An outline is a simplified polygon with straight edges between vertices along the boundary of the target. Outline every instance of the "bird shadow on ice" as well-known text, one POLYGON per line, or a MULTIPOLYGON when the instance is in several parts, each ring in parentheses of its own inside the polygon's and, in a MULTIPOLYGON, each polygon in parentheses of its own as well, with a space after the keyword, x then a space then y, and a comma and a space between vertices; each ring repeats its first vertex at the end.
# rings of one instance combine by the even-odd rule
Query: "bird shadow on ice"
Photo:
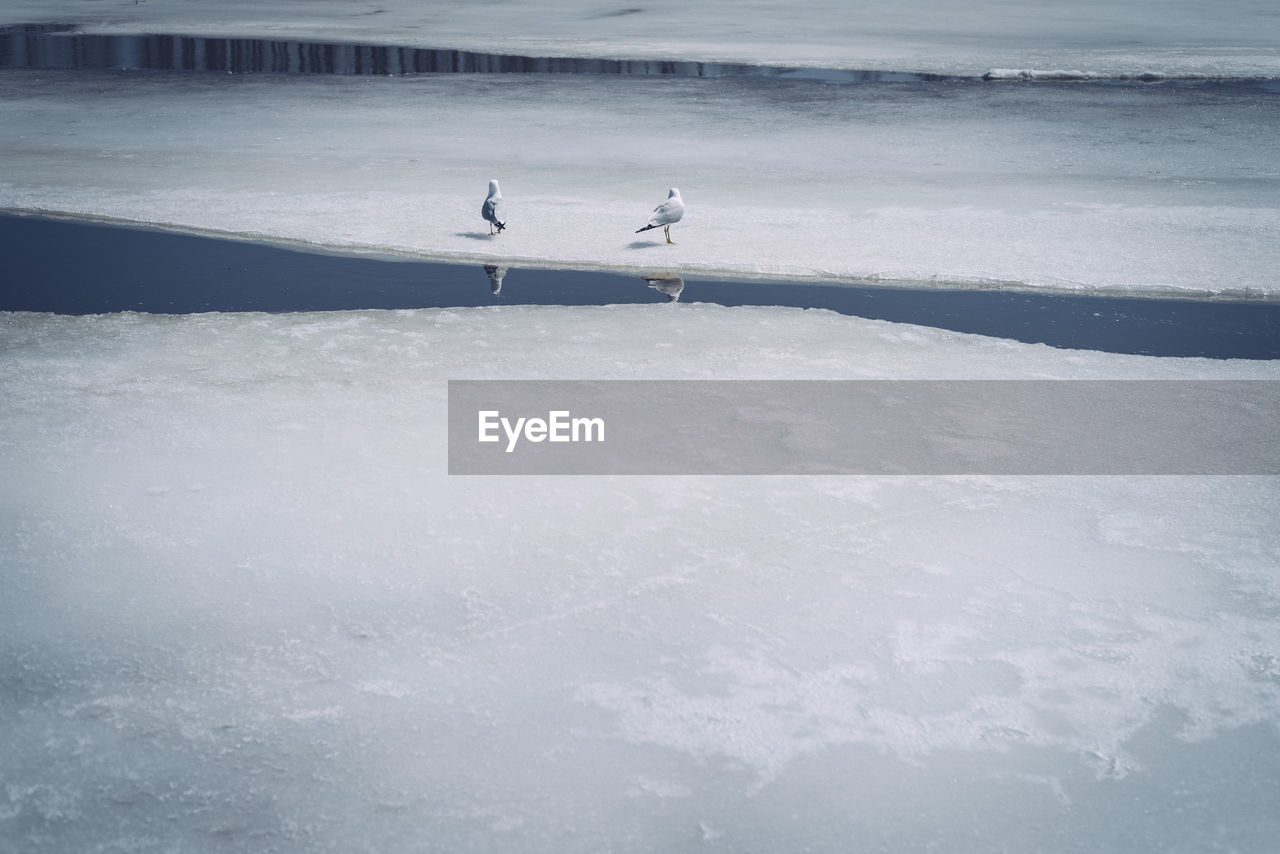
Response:
POLYGON ((634 250, 665 245, 663 241, 654 241, 636 240, 627 245, 627 248, 634 250))
POLYGON ((454 236, 478 240, 489 240, 498 236, 496 234, 490 234, 483 232, 457 232, 454 236))

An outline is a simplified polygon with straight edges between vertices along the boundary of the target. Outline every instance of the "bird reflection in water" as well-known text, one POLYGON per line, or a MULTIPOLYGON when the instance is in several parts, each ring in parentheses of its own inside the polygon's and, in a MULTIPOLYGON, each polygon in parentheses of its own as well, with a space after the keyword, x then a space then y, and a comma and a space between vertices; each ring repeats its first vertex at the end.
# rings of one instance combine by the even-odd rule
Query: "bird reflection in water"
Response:
POLYGON ((667 296, 670 303, 678 301, 685 285, 683 279, 678 276, 644 276, 643 278, 651 287, 667 296))
POLYGON ((490 282, 491 293, 495 295, 500 294, 502 288, 503 280, 508 271, 508 267, 495 265, 484 265, 484 270, 488 277, 490 282))

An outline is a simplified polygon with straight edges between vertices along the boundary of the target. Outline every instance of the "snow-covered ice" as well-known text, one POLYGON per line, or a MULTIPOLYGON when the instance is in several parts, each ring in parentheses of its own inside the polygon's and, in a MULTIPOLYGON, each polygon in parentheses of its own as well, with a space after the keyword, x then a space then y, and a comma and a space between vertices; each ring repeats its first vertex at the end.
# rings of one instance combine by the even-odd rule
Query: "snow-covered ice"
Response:
POLYGON ((445 380, 452 378, 1280 378, 1276 363, 1147 358, 1067 351, 811 311, 676 304, 587 308, 525 307, 288 315, 8 315, 0 325, 1 566, 0 643, 5 651, 0 827, 23 850, 491 850, 530 851, 809 850, 1050 849, 1196 849, 1216 843, 1262 852, 1276 835, 1279 577, 1275 478, 450 478, 446 473, 445 380))
POLYGON ((481 75, 392 78, 335 78, 12 71, 0 76, 0 104, 11 120, 0 126, 0 205, 475 262, 598 267, 654 272, 1000 282, 1052 287, 1267 292, 1280 291, 1280 152, 1266 141, 1280 133, 1274 96, 1206 90, 1044 88, 981 84, 903 93, 894 88, 730 81, 481 75), (632 235, 654 204, 655 186, 679 186, 689 208, 677 247, 632 235), (495 240, 475 217, 477 188, 498 177, 515 225, 495 240), (656 124, 681 126, 680 145, 654 145, 649 135, 656 124))
MULTIPOLYGON (((809 81, 623 78, 585 75, 426 75, 369 79, 11 70, 0 77, 0 208, 51 211, 253 236, 471 261, 608 267, 636 271, 1018 284, 1038 287, 1276 293, 1280 257, 1280 116, 1273 87, 993 83, 841 86, 809 81), (650 210, 655 186, 679 186, 691 207, 677 248, 632 238, 633 223, 650 210), (495 242, 472 223, 476 187, 499 177, 517 227, 495 242)), ((721 56, 680 39, 680 33, 714 32, 717 43, 747 40, 731 58, 825 61, 824 40, 801 40, 813 30, 848 28, 854 52, 921 34, 928 7, 938 28, 956 16, 924 3, 868 27, 862 10, 837 13, 819 4, 798 11, 738 13, 730 3, 664 5, 633 13, 596 3, 504 4, 502 13, 471 4, 437 4, 429 15, 415 4, 311 3, 305 20, 272 5, 157 4, 109 8, 62 0, 43 13, 15 3, 9 19, 84 21, 86 30, 343 38, 492 49, 579 48, 574 55, 635 56, 616 32, 702 60, 721 56), (597 36, 521 44, 514 34, 579 28, 597 36)), ((1258 67, 1230 59, 1245 46, 1280 57, 1280 42, 1262 4, 1241 1, 1225 7, 1160 6, 1160 14, 1143 15, 1142 4, 1089 4, 1065 15, 979 2, 966 27, 989 26, 984 39, 947 38, 967 52, 972 75, 991 69, 1080 68, 1086 73, 1260 74, 1258 67), (1127 32, 1133 63, 1097 66, 1084 61, 1086 43, 1102 44, 1127 32), (1170 43, 1204 59, 1166 68, 1144 57, 1170 43), (1023 63, 1010 45, 1037 45, 1046 55, 1023 63), (1159 38, 1176 21, 1186 30, 1178 41, 1159 38), (1155 29, 1128 32, 1140 20, 1155 29)), ((842 67, 928 70, 929 63, 879 64, 873 51, 841 59, 842 67)))
MULTIPOLYGON (((0 316, 0 851, 993 851, 1271 850, 1280 830, 1273 806, 1280 782, 1280 486, 1275 478, 448 477, 447 379, 1000 379, 1280 379, 1280 363, 1137 357, 1056 349, 813 311, 683 303, 268 314, 0 316)), ((9 71, 0 74, 0 206, 473 261, 502 270, 506 263, 631 268, 661 282, 695 271, 993 281, 1077 288, 1275 290, 1280 230, 1275 95, 1260 89, 973 84, 916 89, 698 80, 456 76, 367 79, 9 71), (631 232, 653 203, 654 187, 679 186, 690 204, 678 247, 638 242, 631 232), (513 226, 491 242, 476 214, 479 188, 501 179, 513 226), (684 145, 653 151, 641 143, 656 117, 681 123, 684 145)), ((9 0, 6 21, 76 20, 98 30, 309 36, 567 55, 647 55, 980 73, 993 68, 1251 75, 1277 61, 1268 3, 965 4, 814 4, 796 7, 727 4, 308 2, 127 4, 9 0)))

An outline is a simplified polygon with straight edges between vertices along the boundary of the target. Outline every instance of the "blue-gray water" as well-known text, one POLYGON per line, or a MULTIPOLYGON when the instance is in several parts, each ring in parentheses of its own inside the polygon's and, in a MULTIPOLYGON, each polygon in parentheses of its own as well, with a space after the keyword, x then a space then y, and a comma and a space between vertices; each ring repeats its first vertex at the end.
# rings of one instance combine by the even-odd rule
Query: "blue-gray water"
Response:
POLYGON ((514 73, 601 74, 650 77, 775 78, 832 83, 926 82, 956 79, 941 75, 887 71, 799 68, 709 62, 524 56, 456 50, 380 45, 243 38, 224 38, 161 34, 115 35, 77 33, 71 25, 31 24, 0 28, 0 68, 121 69, 147 70, 359 75, 390 75, 436 73, 514 73))
POLYGON ((129 227, 26 216, 0 215, 0 243, 6 247, 4 285, 0 289, 0 310, 81 314, 129 311, 178 314, 211 311, 254 311, 275 312, 535 304, 582 305, 683 302, 822 308, 849 315, 916 324, 1060 347, 1147 355, 1261 359, 1280 359, 1280 300, 1221 300, 1099 296, 1002 290, 967 290, 893 287, 822 282, 771 282, 698 278, 664 279, 594 271, 505 268, 346 256, 129 227))
MULTIPOLYGON (((831 69, 675 60, 651 60, 528 56, 447 49, 283 39, 204 37, 178 34, 81 34, 73 24, 38 23, 0 26, 0 68, 187 71, 192 72, 375 75, 382 76, 433 73, 527 73, 699 78, 744 78, 830 84, 917 84, 951 82, 981 83, 992 80, 992 75, 967 76, 868 69, 831 69)), ((1280 81, 1263 78, 1169 78, 1155 74, 1078 79, 1069 74, 1061 80, 1039 80, 1039 86, 1067 81, 1073 84, 1197 86, 1240 86, 1276 91, 1280 81)), ((995 85, 1023 82, 995 77, 995 85)))

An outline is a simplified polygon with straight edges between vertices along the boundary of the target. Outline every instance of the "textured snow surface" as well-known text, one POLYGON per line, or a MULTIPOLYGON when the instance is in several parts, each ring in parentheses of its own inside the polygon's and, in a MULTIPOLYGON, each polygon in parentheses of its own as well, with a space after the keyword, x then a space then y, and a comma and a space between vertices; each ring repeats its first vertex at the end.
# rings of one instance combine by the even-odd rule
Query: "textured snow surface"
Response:
POLYGON ((289 315, 0 316, 0 558, 6 595, 0 600, 1 837, 16 850, 357 851, 988 850, 1267 850, 1279 830, 1272 807, 1280 775, 1280 630, 1275 478, 450 478, 445 472, 447 378, 1280 378, 1276 364, 1120 356, 1059 350, 810 311, 675 304, 591 308, 524 307, 289 315))
MULTIPOLYGON (((1274 851, 1280 768, 1280 486, 1275 478, 450 478, 446 473, 446 380, 471 378, 931 378, 1280 379, 1280 363, 1145 358, 1060 350, 806 310, 675 305, 167 316, 0 314, 0 852, 194 852, 1153 851, 1274 851)), ((1280 165, 1274 92, 1265 88, 997 82, 922 86, 504 75, 347 78, 7 71, 0 74, 0 206, 457 260, 687 272, 1022 283, 1038 287, 1278 291, 1280 165), (668 186, 679 186, 689 209, 668 246, 632 235, 668 186), (491 240, 478 213, 489 178, 501 179, 511 227, 491 240)), ((1272 2, 840 3, 371 2, 6 0, 0 23, 66 21, 90 30, 377 42, 542 55, 681 58, 980 75, 988 71, 1277 77, 1279 31, 1272 2)))

